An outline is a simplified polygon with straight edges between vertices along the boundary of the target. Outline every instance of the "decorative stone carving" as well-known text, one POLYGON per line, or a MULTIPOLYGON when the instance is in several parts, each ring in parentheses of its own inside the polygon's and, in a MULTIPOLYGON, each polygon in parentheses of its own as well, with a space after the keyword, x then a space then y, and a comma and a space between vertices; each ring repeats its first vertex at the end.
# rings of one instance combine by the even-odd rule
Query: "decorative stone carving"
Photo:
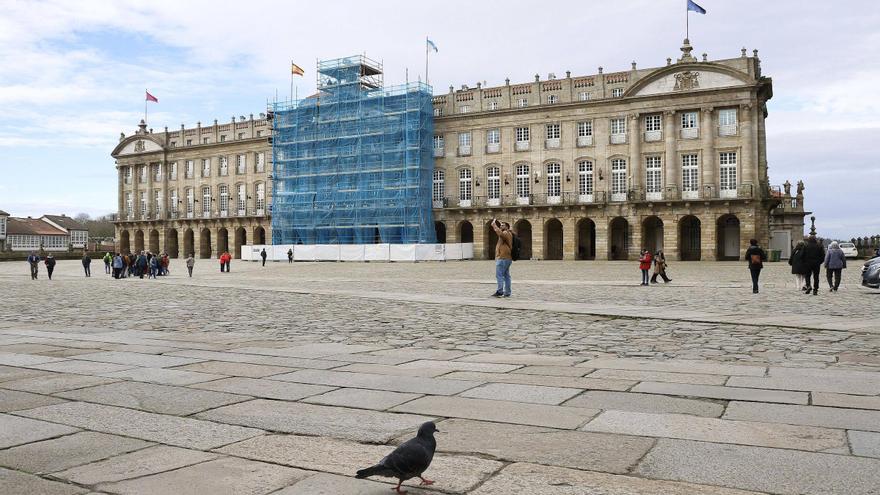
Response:
POLYGON ((135 144, 134 148, 134 152, 138 153, 139 152, 144 152, 145 150, 145 145, 143 140, 138 140, 135 144))
POLYGON ((783 185, 784 189, 784 195, 786 196, 790 196, 791 188, 791 184, 787 179, 783 185))
POLYGON ((805 190, 804 184, 802 180, 799 180, 797 183, 797 196, 802 196, 803 194, 804 188, 805 190))
POLYGON ((674 91, 682 91, 695 89, 699 88, 699 80, 700 72, 685 71, 680 73, 675 74, 675 80, 674 91))

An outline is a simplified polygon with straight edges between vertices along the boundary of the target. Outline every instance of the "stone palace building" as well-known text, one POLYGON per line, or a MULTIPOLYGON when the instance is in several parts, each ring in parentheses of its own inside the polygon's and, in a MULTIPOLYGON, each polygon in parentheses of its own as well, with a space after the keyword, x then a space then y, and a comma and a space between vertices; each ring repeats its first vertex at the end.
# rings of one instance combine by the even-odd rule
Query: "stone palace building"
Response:
MULTIPOLYGON (((772 96, 772 81, 763 75, 756 49, 750 56, 744 48, 736 58, 709 61, 706 54, 694 58, 689 40, 684 40, 680 57, 659 68, 638 69, 634 61, 629 71, 578 76, 549 77, 522 84, 454 89, 433 98, 434 117, 432 201, 438 242, 473 242, 476 258, 493 258, 496 239, 488 224, 493 217, 510 222, 523 242, 526 259, 634 259, 641 249, 663 249, 670 259, 691 260, 740 259, 752 237, 765 246, 770 242, 771 211, 782 202, 782 193, 769 186, 765 131, 766 103, 772 96)), ((193 252, 204 259, 228 250, 238 256, 241 245, 271 243, 269 218, 271 199, 271 120, 250 118, 223 124, 155 133, 142 123, 135 135, 123 137, 113 152, 119 175, 119 219, 116 231, 120 249, 166 251, 173 256, 193 252)))

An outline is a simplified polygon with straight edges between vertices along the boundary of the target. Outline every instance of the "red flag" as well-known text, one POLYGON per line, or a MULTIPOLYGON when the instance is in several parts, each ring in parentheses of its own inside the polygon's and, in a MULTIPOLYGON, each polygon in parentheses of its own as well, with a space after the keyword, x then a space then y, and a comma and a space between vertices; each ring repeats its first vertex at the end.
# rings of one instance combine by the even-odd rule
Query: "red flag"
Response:
POLYGON ((158 99, 147 91, 145 91, 146 93, 146 97, 145 101, 149 101, 156 102, 158 103, 158 99))

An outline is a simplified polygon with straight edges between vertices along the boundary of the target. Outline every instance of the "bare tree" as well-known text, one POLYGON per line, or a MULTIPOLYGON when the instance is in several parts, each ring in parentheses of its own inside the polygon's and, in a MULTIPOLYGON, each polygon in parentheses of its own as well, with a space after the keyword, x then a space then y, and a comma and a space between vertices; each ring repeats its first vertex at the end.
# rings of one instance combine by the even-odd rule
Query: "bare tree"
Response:
POLYGON ((74 220, 80 223, 84 224, 90 221, 91 219, 90 215, 86 213, 78 213, 74 218, 74 220))

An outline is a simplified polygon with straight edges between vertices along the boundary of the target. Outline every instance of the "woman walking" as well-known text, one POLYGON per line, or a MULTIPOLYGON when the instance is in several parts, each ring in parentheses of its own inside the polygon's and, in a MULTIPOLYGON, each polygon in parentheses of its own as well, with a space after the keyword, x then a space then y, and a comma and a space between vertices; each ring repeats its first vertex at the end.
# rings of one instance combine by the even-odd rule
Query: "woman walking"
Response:
POLYGON ((641 286, 649 286, 649 271, 651 268, 653 258, 649 250, 643 249, 642 248, 639 260, 639 267, 641 271, 642 275, 642 281, 641 286))
POLYGON ((662 250, 658 250, 654 257, 653 264, 654 262, 654 272, 651 278, 651 283, 657 283, 657 276, 663 277, 664 283, 668 283, 672 280, 667 276, 666 271, 667 264, 665 259, 665 255, 662 250))
POLYGON ((56 260, 50 252, 45 259, 45 263, 47 271, 48 279, 51 280, 55 265, 56 265, 56 260))
POLYGON ((831 292, 837 292, 840 284, 842 270, 846 268, 846 259, 845 255, 839 246, 838 242, 834 241, 830 245, 826 253, 824 262, 826 270, 826 277, 831 292))
POLYGON ((806 287, 804 274, 805 270, 803 260, 803 252, 805 245, 805 241, 799 241, 792 252, 788 262, 791 267, 791 273, 796 277, 796 287, 803 291, 806 290, 806 287))
POLYGON ((191 253, 186 259, 185 262, 188 272, 190 279, 192 276, 193 268, 195 263, 194 254, 195 253, 191 253))
POLYGON ((749 271, 750 270, 754 294, 759 294, 759 288, 758 284, 760 273, 763 267, 763 262, 767 260, 766 252, 758 246, 758 242, 755 238, 750 240, 750 245, 745 254, 745 258, 748 262, 749 271))

